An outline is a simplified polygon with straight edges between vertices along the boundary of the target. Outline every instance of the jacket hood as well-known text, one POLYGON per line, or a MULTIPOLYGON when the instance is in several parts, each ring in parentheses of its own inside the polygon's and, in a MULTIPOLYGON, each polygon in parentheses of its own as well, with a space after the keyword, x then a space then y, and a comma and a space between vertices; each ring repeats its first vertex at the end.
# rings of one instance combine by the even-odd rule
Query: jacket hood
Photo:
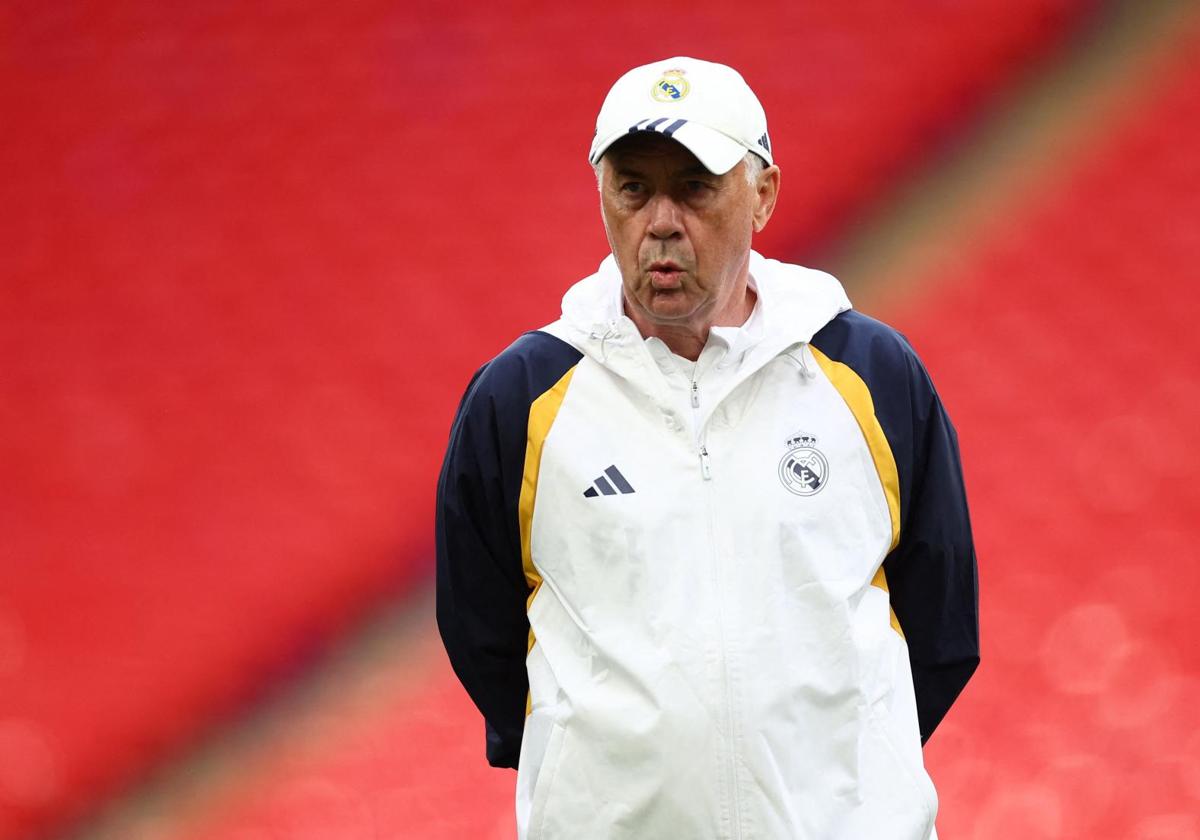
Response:
MULTIPOLYGON (((809 342, 815 333, 841 312, 851 309, 851 304, 840 282, 825 272, 766 258, 751 250, 749 267, 752 285, 758 293, 762 328, 752 345, 743 346, 743 353, 769 359, 791 347, 809 342)), ((602 363, 606 361, 606 349, 642 338, 634 322, 624 314, 621 274, 611 253, 602 262, 596 272, 573 285, 562 298, 562 320, 550 329, 602 363)))

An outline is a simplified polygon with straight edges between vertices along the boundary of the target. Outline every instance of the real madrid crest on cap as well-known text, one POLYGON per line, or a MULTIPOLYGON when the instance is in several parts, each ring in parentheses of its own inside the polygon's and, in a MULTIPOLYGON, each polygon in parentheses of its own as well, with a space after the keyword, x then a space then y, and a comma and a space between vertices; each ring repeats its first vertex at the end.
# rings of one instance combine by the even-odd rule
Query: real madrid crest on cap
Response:
POLYGON ((823 489, 829 478, 829 467, 827 459, 817 448, 817 437, 802 433, 798 433, 787 440, 788 451, 780 461, 778 473, 783 486, 792 493, 802 496, 811 496, 823 489))
POLYGON ((597 167, 608 149, 632 133, 658 133, 682 145, 709 171, 717 175, 729 172, 751 151, 769 165, 773 163, 765 113, 757 97, 740 74, 731 67, 685 56, 674 56, 635 67, 623 74, 611 87, 597 115, 596 130, 589 148, 588 161, 597 167))
POLYGON ((660 102, 673 102, 681 100, 687 96, 690 90, 690 85, 685 76, 685 71, 680 69, 671 69, 665 71, 655 83, 651 91, 652 98, 660 102))

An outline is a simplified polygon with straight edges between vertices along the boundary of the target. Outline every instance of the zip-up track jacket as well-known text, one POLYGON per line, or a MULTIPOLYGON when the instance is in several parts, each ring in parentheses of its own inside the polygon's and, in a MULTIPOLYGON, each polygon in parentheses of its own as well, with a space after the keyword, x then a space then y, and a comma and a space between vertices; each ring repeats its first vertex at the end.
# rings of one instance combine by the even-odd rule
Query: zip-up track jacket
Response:
POLYGON ((978 664, 976 567, 955 434, 925 370, 906 340, 887 326, 854 312, 835 278, 751 255, 756 312, 727 342, 711 337, 689 380, 656 339, 645 341, 622 311, 620 277, 612 257, 567 293, 560 321, 523 336, 475 375, 459 407, 439 483, 437 508, 438 622, 454 669, 485 718, 489 762, 517 768, 517 824, 522 840, 926 840, 935 836, 936 796, 920 750, 978 664))

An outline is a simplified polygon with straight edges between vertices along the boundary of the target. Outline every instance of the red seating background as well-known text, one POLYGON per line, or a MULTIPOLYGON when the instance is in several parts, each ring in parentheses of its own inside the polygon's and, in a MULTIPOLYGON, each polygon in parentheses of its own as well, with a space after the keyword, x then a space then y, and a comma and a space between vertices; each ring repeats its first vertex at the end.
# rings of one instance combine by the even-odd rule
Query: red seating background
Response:
MULTIPOLYGON (((835 237, 1087 20, 1089 2, 982 0, 971 4, 782 4, 745 11, 712 2, 665 14, 629 2, 587 7, 360 3, 346 8, 276 2, 245 7, 139 3, 80 5, 10 3, 0 15, 0 187, 4 276, 0 289, 0 678, 0 839, 64 825, 224 720, 233 720, 282 677, 307 667, 324 645, 427 575, 432 482, 450 413, 470 370, 521 330, 552 319, 559 290, 596 264, 604 251, 585 152, 602 91, 633 62, 688 52, 738 65, 764 99, 785 181, 784 200, 761 248, 774 255, 809 255, 835 237)), ((897 317, 925 353, 962 430, 990 597, 984 638, 996 665, 933 748, 948 821, 962 825, 970 804, 987 826, 1043 815, 1023 836, 1081 836, 1123 809, 1080 817, 1059 790, 1138 791, 1157 819, 1196 794, 1196 743, 1178 734, 1197 679, 1195 654, 1169 641, 1197 628, 1186 607, 1196 583, 1188 552, 1197 512, 1186 483, 1196 426, 1195 294, 1186 283, 1196 256, 1195 217, 1196 71, 1174 68, 1174 94, 1148 104, 1115 148, 1098 145, 1071 178, 979 248, 970 270, 946 279, 946 296, 897 317)))
POLYGON ((1195 17, 1173 60, 1145 81, 1142 96, 1032 199, 1019 215, 994 220, 988 232, 940 282, 937 297, 894 315, 900 326, 917 335, 960 428, 983 570, 984 661, 968 701, 937 736, 931 752, 942 781, 943 824, 960 826, 959 837, 1200 838, 1200 742, 1193 719, 1200 700, 1200 649, 1193 643, 1200 624, 1194 605, 1200 582, 1195 543, 1200 531, 1200 498, 1193 481, 1200 464, 1200 293, 1194 275, 1200 256, 1200 158, 1192 151, 1200 146, 1200 19, 1195 17))
MULTIPOLYGON (((1193 327, 1200 300, 1191 269, 1200 259, 1200 161, 1192 151, 1200 141, 1200 16, 1164 66, 1149 74, 1138 97, 1021 205, 1021 213, 994 216, 979 236, 926 279, 928 289, 888 315, 916 341, 960 427, 982 566, 983 666, 925 751, 941 796, 940 835, 968 840, 1095 838, 1099 840, 1194 840, 1200 837, 1200 738, 1192 721, 1200 696, 1200 652, 1192 641, 1200 627, 1193 605, 1200 579, 1195 553, 1200 496, 1190 489, 1200 452, 1200 335, 1193 327)), ((320 703, 322 717, 296 726, 305 735, 271 751, 262 773, 192 830, 162 834, 163 840, 195 840, 215 836, 262 840, 281 830, 287 837, 363 840, 388 831, 429 840, 512 840, 512 776, 482 767, 479 721, 430 638, 416 662, 396 663, 391 686, 369 694, 408 700, 391 708, 352 699, 320 703), (423 686, 403 687, 401 673, 423 686)))

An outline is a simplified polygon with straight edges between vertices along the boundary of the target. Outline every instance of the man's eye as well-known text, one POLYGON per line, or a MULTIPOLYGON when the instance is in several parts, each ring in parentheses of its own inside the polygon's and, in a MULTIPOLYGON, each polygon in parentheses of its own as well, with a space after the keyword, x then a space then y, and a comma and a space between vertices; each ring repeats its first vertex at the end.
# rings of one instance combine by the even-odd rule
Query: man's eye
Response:
POLYGON ((685 182, 685 187, 689 193, 700 193, 706 191, 709 187, 708 182, 700 180, 690 180, 685 182))
POLYGON ((639 194, 643 191, 643 184, 636 182, 626 182, 620 185, 621 192, 634 195, 639 194))

